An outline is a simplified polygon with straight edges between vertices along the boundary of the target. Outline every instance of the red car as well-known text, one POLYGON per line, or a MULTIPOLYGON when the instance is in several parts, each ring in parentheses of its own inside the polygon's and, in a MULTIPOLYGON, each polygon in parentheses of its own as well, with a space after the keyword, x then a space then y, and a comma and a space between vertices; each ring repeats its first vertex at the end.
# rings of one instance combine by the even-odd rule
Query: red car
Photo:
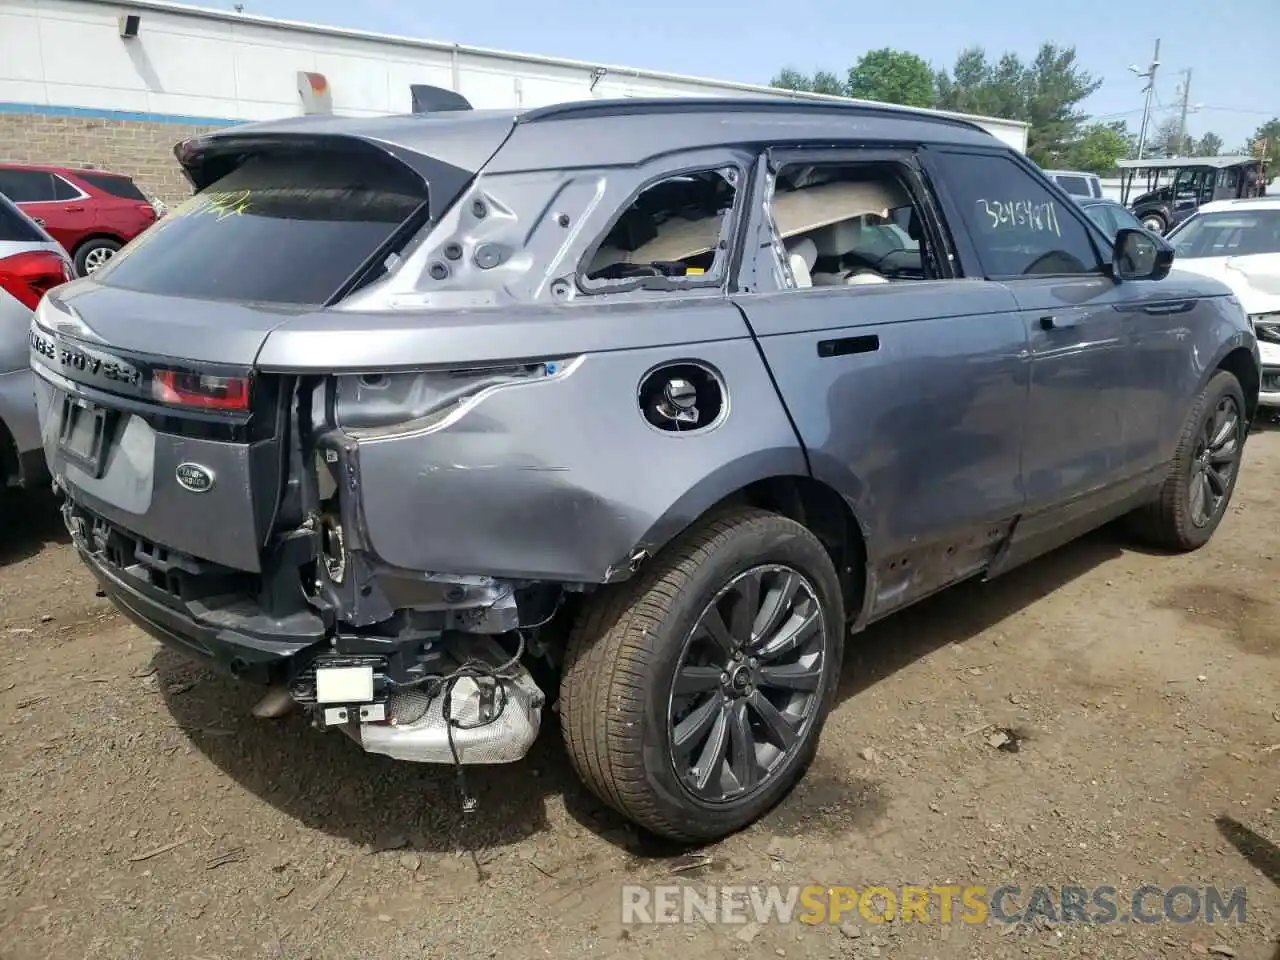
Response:
POLYGON ((0 191, 46 229, 72 257, 77 275, 85 276, 93 272, 119 249, 157 220, 157 209, 127 176, 93 169, 10 163, 0 163, 0 191))

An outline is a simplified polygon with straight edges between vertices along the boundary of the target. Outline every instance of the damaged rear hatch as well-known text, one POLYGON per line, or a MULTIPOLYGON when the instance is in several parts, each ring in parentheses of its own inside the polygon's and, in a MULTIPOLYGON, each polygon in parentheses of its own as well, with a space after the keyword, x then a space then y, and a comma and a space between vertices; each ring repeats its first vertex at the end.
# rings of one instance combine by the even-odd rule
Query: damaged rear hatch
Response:
POLYGON ((82 515, 68 520, 82 547, 112 567, 143 574, 155 588, 185 596, 181 582, 205 563, 258 575, 268 562, 273 533, 303 519, 289 515, 289 458, 297 453, 299 407, 309 402, 302 379, 255 370, 256 358, 271 330, 290 319, 317 313, 384 273, 407 241, 446 209, 509 133, 513 118, 467 116, 464 121, 415 116, 355 122, 317 117, 239 127, 180 144, 175 152, 198 193, 117 254, 102 270, 47 297, 31 328, 31 351, 45 452, 55 476, 82 515), (430 155, 430 128, 444 122, 469 122, 471 137, 447 136, 448 156, 430 155))

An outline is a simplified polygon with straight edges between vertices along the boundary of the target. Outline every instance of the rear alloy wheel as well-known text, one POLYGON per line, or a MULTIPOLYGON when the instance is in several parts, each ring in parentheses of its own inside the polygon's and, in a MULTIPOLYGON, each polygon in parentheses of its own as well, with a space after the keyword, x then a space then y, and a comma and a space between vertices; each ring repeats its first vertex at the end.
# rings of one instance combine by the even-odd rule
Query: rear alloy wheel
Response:
POLYGON ((773 774, 800 745, 800 737, 821 705, 818 695, 830 640, 815 588, 801 572, 784 565, 762 565, 739 574, 711 600, 688 635, 672 685, 668 708, 668 746, 676 774, 690 794, 709 803, 737 800, 765 787, 773 774))
POLYGON ((1235 486, 1247 433, 1246 407, 1242 390, 1236 376, 1220 369, 1212 377, 1193 405, 1178 444, 1170 474, 1161 488, 1159 499, 1134 515, 1136 525, 1146 538, 1159 545, 1177 551, 1189 551, 1199 548, 1210 539, 1225 513, 1235 486))
POLYGON ((750 824, 784 796, 811 761, 840 675, 844 626, 838 578, 826 549, 805 527, 786 518, 751 508, 720 516, 683 535, 649 563, 634 580, 602 591, 587 605, 569 640, 559 710, 567 749, 580 776, 599 798, 654 834, 687 842, 718 838, 750 824))
POLYGON ((95 272, 102 266, 120 249, 121 245, 116 241, 104 238, 88 240, 77 249, 74 260, 77 275, 81 277, 89 276, 95 272))

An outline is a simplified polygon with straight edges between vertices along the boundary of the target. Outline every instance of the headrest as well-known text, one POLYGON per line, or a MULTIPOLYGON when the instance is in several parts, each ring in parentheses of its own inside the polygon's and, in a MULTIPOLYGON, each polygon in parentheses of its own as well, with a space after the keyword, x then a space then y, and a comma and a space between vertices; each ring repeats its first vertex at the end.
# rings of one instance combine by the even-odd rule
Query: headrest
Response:
POLYGON ((789 256, 799 256, 811 271, 818 258, 818 248, 814 241, 807 237, 787 242, 786 247, 789 256))
POLYGON ((816 246, 819 256, 834 256, 838 257, 858 248, 862 233, 862 221, 860 218, 845 221, 826 227, 815 233, 816 246))

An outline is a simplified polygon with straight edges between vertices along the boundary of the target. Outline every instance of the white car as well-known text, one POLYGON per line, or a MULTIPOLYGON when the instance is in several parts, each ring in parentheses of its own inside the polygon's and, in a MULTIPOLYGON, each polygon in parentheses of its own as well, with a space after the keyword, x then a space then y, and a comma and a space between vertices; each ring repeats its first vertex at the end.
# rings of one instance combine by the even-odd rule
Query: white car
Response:
POLYGON ((1205 204, 1166 237, 1176 250, 1175 268, 1219 279, 1233 289, 1250 317, 1258 340, 1262 363, 1261 406, 1280 409, 1280 197, 1265 197, 1224 200, 1205 204))

